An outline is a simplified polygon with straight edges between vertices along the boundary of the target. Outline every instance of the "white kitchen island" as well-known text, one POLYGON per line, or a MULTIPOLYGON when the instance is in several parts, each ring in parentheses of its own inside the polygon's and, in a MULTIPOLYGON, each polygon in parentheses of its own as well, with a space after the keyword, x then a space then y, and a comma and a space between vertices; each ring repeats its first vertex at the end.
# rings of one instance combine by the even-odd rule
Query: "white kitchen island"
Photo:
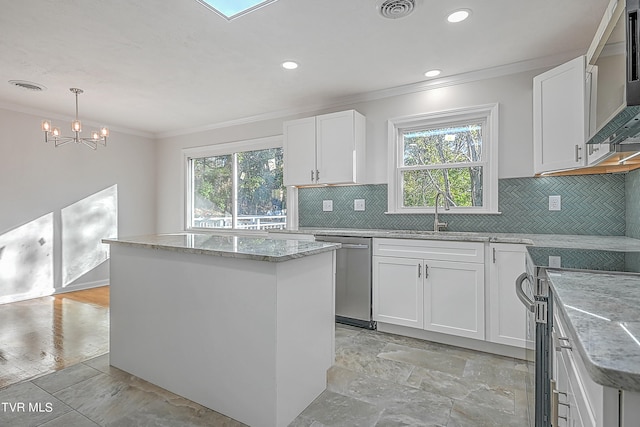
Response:
POLYGON ((286 426, 326 388, 326 374, 334 359, 334 313, 335 251, 340 245, 321 242, 293 240, 276 240, 238 235, 180 233, 104 240, 111 248, 110 269, 110 361, 111 365, 251 426, 286 426))

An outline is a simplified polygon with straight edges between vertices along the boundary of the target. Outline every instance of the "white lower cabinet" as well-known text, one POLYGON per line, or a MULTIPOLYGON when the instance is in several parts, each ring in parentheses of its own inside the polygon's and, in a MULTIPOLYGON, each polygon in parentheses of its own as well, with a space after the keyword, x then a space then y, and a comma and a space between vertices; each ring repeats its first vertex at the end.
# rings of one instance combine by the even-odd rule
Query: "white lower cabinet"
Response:
POLYGON ((426 330, 477 339, 484 339, 484 264, 430 260, 426 259, 424 263, 424 329, 426 330))
MULTIPOLYGON (((635 394, 603 386, 593 381, 587 370, 575 344, 568 334, 568 328, 556 309, 553 320, 552 371, 554 382, 552 386, 552 415, 551 424, 555 427, 614 427, 636 427, 640 424, 634 415, 634 423, 624 422, 625 412, 621 404, 625 397, 632 399, 635 394)), ((640 401, 636 398, 630 407, 637 408, 640 401)))
POLYGON ((374 321, 477 339, 484 339, 484 243, 415 240, 405 239, 382 239, 374 239, 373 276, 374 298, 374 321))
POLYGON ((515 281, 525 270, 526 246, 518 244, 495 243, 490 245, 491 259, 489 264, 490 276, 487 297, 487 311, 488 315, 487 340, 491 342, 522 348, 526 348, 526 319, 527 311, 523 304, 518 300, 515 290, 515 281))
POLYGON ((423 282, 418 273, 418 269, 423 260, 420 259, 373 256, 374 320, 387 323, 418 328, 423 328, 423 282))

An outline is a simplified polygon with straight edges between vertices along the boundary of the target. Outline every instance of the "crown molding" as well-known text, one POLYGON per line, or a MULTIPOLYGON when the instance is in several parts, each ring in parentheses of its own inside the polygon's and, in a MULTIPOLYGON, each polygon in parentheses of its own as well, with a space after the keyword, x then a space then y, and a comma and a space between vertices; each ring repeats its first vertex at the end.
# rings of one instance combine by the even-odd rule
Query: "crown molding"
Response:
MULTIPOLYGON (((0 101, 0 109, 8 110, 12 112, 16 112, 35 116, 48 119, 52 119, 70 121, 74 120, 74 117, 55 113, 18 104, 14 104, 0 101)), ((128 128, 108 125, 109 131, 112 132, 116 132, 145 138, 154 139, 158 138, 156 134, 132 129, 128 128)), ((83 126, 84 125, 99 127, 105 124, 82 119, 83 126)))
POLYGON ((305 113, 309 113, 365 102, 450 86, 457 85, 540 69, 552 67, 584 54, 583 50, 575 50, 570 52, 503 65, 441 78, 424 81, 335 99, 329 103, 319 104, 311 104, 304 107, 281 110, 212 124, 199 127, 159 133, 154 136, 160 139, 197 133, 256 122, 293 116, 305 113))

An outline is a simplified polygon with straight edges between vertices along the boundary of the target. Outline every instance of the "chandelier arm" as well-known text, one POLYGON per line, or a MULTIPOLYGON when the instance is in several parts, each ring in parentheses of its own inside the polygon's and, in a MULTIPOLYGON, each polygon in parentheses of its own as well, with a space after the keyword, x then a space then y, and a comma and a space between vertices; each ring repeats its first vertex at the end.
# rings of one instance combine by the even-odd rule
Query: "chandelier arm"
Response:
POLYGON ((92 141, 85 138, 81 138, 80 141, 81 142, 85 145, 94 150, 98 149, 97 148, 97 145, 92 141))
POLYGON ((61 138, 59 137, 54 139, 55 147, 61 146, 75 141, 75 138, 69 137, 63 137, 61 138))

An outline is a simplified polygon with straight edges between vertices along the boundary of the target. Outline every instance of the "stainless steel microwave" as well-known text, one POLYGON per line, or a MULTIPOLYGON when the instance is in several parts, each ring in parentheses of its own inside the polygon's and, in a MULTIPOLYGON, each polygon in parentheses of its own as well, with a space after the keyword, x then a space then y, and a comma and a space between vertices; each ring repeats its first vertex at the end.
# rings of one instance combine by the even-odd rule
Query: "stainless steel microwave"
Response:
MULTIPOLYGON (((640 11, 640 0, 611 0, 587 56, 587 87, 589 130, 588 144, 619 144, 628 145, 640 143, 640 28, 638 18, 640 11)), ((621 151, 619 146, 617 151, 621 151)))

